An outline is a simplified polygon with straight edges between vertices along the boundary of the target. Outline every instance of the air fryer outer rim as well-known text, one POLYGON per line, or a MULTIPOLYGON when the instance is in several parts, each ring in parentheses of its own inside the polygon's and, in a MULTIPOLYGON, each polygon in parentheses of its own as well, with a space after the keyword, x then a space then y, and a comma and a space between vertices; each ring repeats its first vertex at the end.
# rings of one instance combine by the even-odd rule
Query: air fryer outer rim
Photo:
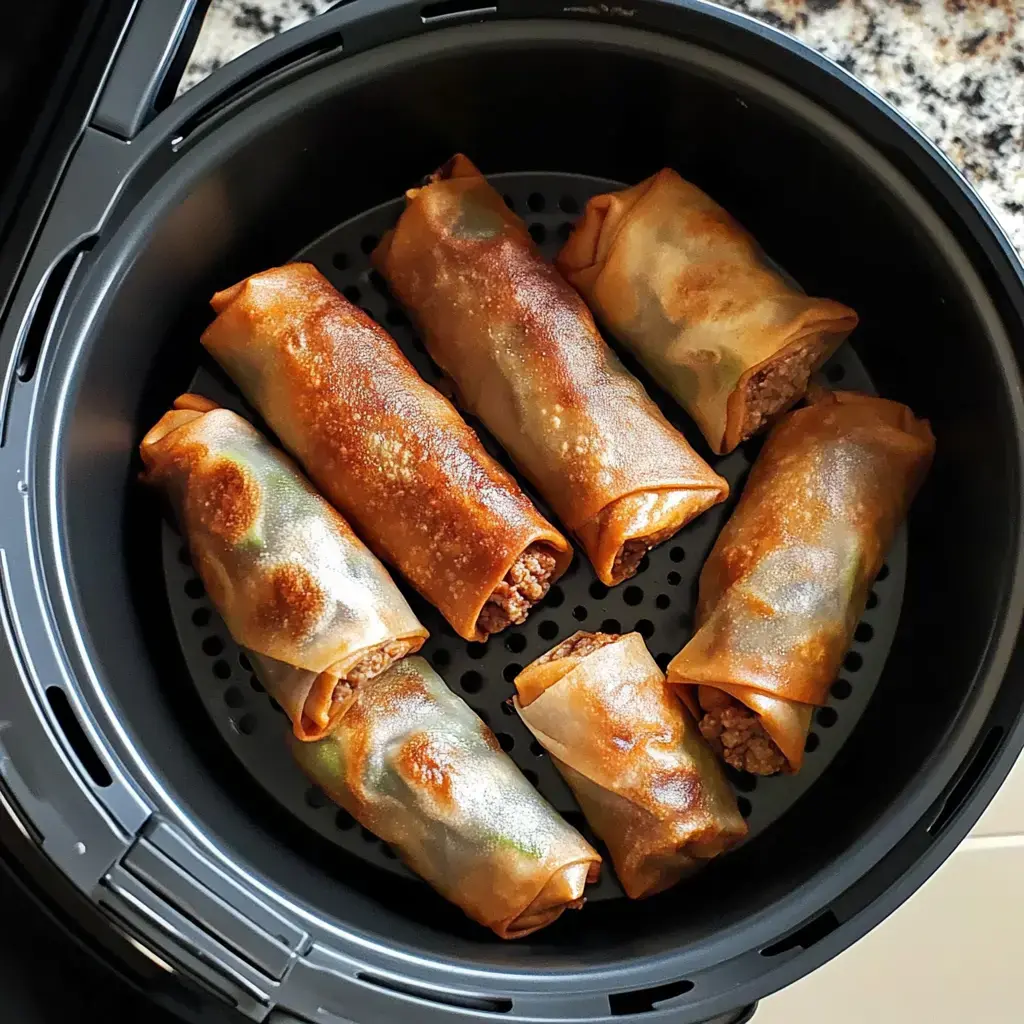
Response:
MULTIPOLYGON (((280 1008, 309 1013, 319 978, 333 988, 342 977, 320 973, 339 966, 348 975, 354 965, 421 986, 514 997, 516 1011, 503 1020, 598 1018, 603 993, 659 984, 685 976, 699 979, 692 996, 643 1015, 648 1020, 696 1021, 724 1013, 797 979, 849 945, 891 912, 936 869, 977 820, 1024 746, 1021 711, 1005 688, 971 734, 969 750, 950 747, 944 772, 928 765, 929 784, 912 804, 893 810, 884 849, 851 861, 807 896, 745 929, 746 938, 698 975, 681 969, 675 957, 574 975, 545 972, 483 974, 322 932, 311 950, 298 938, 294 949, 304 971, 293 970, 275 995, 280 1008), (751 950, 786 936, 832 908, 839 925, 807 948, 749 970, 751 950), (1003 729, 995 753, 934 837, 927 832, 987 734, 1003 729)), ((73 673, 85 671, 75 651, 57 649, 50 641, 62 581, 44 576, 40 549, 60 532, 50 504, 51 436, 40 425, 59 424, 59 408, 37 402, 55 369, 46 362, 47 348, 33 380, 0 391, 6 406, 6 440, 0 452, 0 486, 5 508, 24 509, 0 524, 3 644, 0 650, 0 678, 14 683, 0 689, 0 717, 18 725, 1 736, 3 790, 28 833, 46 836, 41 849, 93 901, 118 881, 120 862, 149 819, 148 840, 158 840, 152 816, 161 799, 156 779, 135 779, 126 759, 127 735, 111 738, 95 726, 73 673), (46 710, 41 679, 64 688, 114 781, 98 790, 62 746, 46 710), (32 775, 54 781, 45 792, 27 782, 32 775)), ((222 69, 143 128, 131 145, 88 128, 33 250, 0 337, 5 382, 11 380, 20 335, 47 273, 62 254, 71 253, 73 269, 48 342, 88 319, 89 290, 131 230, 131 215, 115 207, 127 180, 159 150, 172 167, 169 141, 237 83, 305 43, 345 31, 346 57, 388 39, 423 33, 418 4, 356 3, 328 14, 222 69), (96 231, 101 236, 91 252, 74 246, 96 231)), ((629 24, 719 43, 774 72, 913 164, 918 183, 935 191, 956 213, 955 231, 977 244, 1017 311, 1024 309, 1024 273, 1010 243, 983 204, 948 160, 890 107, 840 68, 791 39, 750 19, 700 3, 654 2, 631 8, 629 24)), ((185 157, 235 123, 265 95, 270 103, 290 86, 308 88, 319 67, 337 60, 333 51, 309 57, 300 68, 287 68, 235 98, 203 125, 185 157)), ((361 1015, 400 1014, 417 1006, 424 1021, 468 1016, 464 1011, 386 992, 347 977, 347 1005, 361 1015)), ((1014 649, 1022 601, 1019 540, 997 650, 989 650, 987 685, 995 691, 1005 674, 1019 675, 1021 654, 1014 649)), ((500 33, 504 19, 523 15, 550 19, 543 5, 525 4, 480 16, 488 24, 450 30, 500 33)), ((616 31, 617 13, 562 12, 578 33, 616 31)), ((1014 356, 1007 346, 1001 355, 1020 439, 1021 402, 1014 356)), ((257 879, 240 877, 239 886, 255 904, 270 898, 257 879)), ((214 853, 197 846, 193 855, 223 870, 214 853)), ((181 959, 199 974, 203 957, 181 959)), ((221 989, 224 974, 215 970, 208 982, 221 989)), ((142 918, 132 922, 143 937, 151 934, 142 918)))

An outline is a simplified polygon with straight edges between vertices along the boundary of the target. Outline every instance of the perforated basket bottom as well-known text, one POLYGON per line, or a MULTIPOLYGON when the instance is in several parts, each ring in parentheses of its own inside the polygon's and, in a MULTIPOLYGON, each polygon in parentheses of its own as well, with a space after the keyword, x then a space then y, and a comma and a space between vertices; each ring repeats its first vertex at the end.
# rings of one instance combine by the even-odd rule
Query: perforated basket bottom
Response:
MULTIPOLYGON (((525 623, 495 636, 487 644, 463 642, 434 609, 405 588, 418 615, 431 634, 423 653, 443 678, 491 727, 526 776, 563 815, 595 842, 563 779, 506 702, 519 669, 580 628, 610 632, 640 631, 662 668, 691 636, 699 571, 735 503, 759 442, 750 442, 723 459, 710 456, 695 427, 628 357, 625 361, 640 378, 668 417, 731 484, 732 498, 708 512, 646 557, 637 576, 610 591, 597 580, 589 564, 581 555, 525 623)), ((283 739, 290 725, 280 708, 264 692, 245 657, 210 604, 178 534, 164 526, 163 565, 173 619, 196 690, 224 740, 255 780, 285 808, 335 845, 387 872, 410 874, 390 849, 310 785, 292 761, 283 739)), ((803 769, 796 777, 732 776, 753 840, 788 810, 819 777, 855 727, 879 679, 897 625, 904 584, 906 537, 902 529, 873 588, 868 606, 827 705, 816 712, 803 769)), ((397 198, 339 225, 295 257, 313 262, 347 297, 388 328, 428 383, 439 384, 440 376, 403 313, 369 265, 369 255, 381 234, 396 222, 404 202, 397 198)), ((615 182, 579 175, 510 172, 490 179, 529 225, 532 236, 550 258, 568 235, 572 219, 591 195, 623 187, 615 182)), ((845 387, 874 392, 871 382, 849 344, 824 369, 827 380, 845 387)), ((259 421, 217 370, 210 366, 199 369, 192 388, 259 421)), ((610 869, 588 896, 596 901, 624 896, 610 869)), ((481 429, 486 447, 510 469, 506 456, 481 429)))

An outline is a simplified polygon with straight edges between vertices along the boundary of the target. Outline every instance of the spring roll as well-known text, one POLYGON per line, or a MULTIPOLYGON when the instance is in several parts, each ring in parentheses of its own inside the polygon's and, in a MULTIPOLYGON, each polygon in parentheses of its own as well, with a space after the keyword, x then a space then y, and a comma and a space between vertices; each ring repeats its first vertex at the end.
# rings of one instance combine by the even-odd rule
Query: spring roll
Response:
POLYGON ((714 452, 725 454, 797 402, 807 391, 810 375, 824 363, 857 324, 857 313, 836 301, 808 297, 770 265, 755 241, 711 198, 668 168, 624 191, 594 197, 555 262, 613 335, 625 344, 697 422, 714 452))
POLYGON ((588 822, 608 848, 617 875, 628 897, 640 899, 668 888, 746 835, 747 827, 718 760, 701 737, 694 721, 666 684, 664 676, 637 632, 622 636, 580 631, 529 665, 515 680, 518 695, 513 702, 525 724, 549 754, 573 791, 588 822))
POLYGON ((462 406, 482 421, 584 547, 600 579, 610 586, 633 574, 645 552, 727 495, 728 483, 713 472, 663 416, 636 379, 628 373, 601 338, 585 304, 538 252, 525 226, 467 158, 459 154, 431 177, 429 185, 406 192, 407 205, 394 231, 385 236, 373 255, 373 262, 419 327, 431 356, 452 381, 462 406))
POLYGON ((764 775, 800 769, 814 706, 825 704, 886 553, 930 465, 935 444, 929 425, 899 403, 849 391, 814 394, 811 404, 788 414, 769 434, 739 502, 701 571, 695 635, 668 666, 668 678, 700 721, 701 732, 734 768, 764 775))
POLYGON ((419 656, 404 660, 361 691, 331 736, 317 744, 292 744, 293 753, 307 776, 366 828, 391 845, 409 867, 474 920, 506 939, 520 938, 555 921, 566 910, 583 906, 585 885, 598 880, 601 859, 594 849, 541 797, 502 750, 494 734, 419 656))
POLYGON ((390 336, 369 317, 342 297, 311 264, 292 264, 252 276, 211 299, 218 316, 201 338, 205 347, 227 371, 325 495, 348 518, 377 555, 397 568, 465 639, 479 641, 513 623, 521 623, 571 562, 572 550, 563 536, 543 518, 510 475, 486 453, 477 437, 443 396, 423 381, 390 336))
POLYGON ((292 462, 243 418, 198 395, 182 395, 142 440, 140 451, 145 466, 144 479, 168 494, 204 586, 236 642, 275 665, 266 687, 290 717, 299 740, 316 740, 333 729, 357 692, 397 660, 421 647, 428 635, 387 572, 339 514, 311 487, 292 462))

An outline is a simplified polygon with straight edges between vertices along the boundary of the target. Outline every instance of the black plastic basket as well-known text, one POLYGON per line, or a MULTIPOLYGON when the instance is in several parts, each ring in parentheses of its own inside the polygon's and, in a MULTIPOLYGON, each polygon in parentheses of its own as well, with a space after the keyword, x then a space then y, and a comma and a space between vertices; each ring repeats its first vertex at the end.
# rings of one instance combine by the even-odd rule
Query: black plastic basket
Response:
MULTIPOLYGON (((25 832, 26 859, 43 852, 81 921, 131 941, 116 946, 158 999, 193 1017, 211 1011, 178 980, 222 998, 250 1019, 333 1021, 737 1021, 755 1000, 817 967, 884 917, 932 872, 976 820, 1021 749, 1024 696, 1016 649, 1020 617, 1021 392, 1015 353, 1024 342, 1021 265, 994 222, 954 169, 892 110, 834 65, 754 21, 699 2, 563 8, 527 2, 480 8, 355 0, 251 52, 166 106, 168 76, 198 5, 143 0, 68 145, 36 217, 0 330, 0 624, 1 801, 25 832), (548 245, 592 192, 672 166, 713 194, 805 288, 853 304, 862 326, 828 371, 834 380, 901 399, 932 421, 939 442, 935 467, 889 560, 831 703, 817 714, 805 771, 795 778, 739 782, 753 837, 690 881, 650 901, 626 901, 609 874, 586 909, 521 942, 503 944, 464 919, 304 784, 279 743, 286 728, 219 625, 156 502, 135 485, 137 440, 175 395, 194 382, 213 397, 234 400, 197 345, 214 289, 303 253, 395 333, 430 381, 432 369, 365 261, 404 188, 461 148, 491 176, 548 245)), ((433 637, 425 652, 448 682, 488 719, 520 764, 561 811, 574 815, 570 794, 503 705, 514 670, 581 625, 639 630, 662 661, 687 639, 695 576, 728 509, 718 509, 651 554, 637 578, 608 592, 579 563, 526 623, 481 645, 463 644, 424 609, 433 637)), ((738 485, 754 451, 748 445, 716 466, 738 485)))

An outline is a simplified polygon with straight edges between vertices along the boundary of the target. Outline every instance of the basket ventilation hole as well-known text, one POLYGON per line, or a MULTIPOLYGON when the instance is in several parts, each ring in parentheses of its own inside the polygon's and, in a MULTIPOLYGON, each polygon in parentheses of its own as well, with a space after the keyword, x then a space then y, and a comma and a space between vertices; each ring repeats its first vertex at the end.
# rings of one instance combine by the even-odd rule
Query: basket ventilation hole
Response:
POLYGON ((247 736, 251 735, 256 731, 257 725, 257 718, 252 714, 247 713, 240 718, 238 722, 238 729, 242 734, 247 736))
POLYGON ((551 587, 545 599, 549 607, 559 607, 564 603, 565 599, 564 592, 561 587, 556 584, 551 587))
POLYGON ((641 587, 635 585, 627 587, 623 593, 623 599, 627 605, 634 606, 638 605, 643 601, 644 593, 641 587))
POLYGON ((745 819, 749 817, 752 811, 752 805, 749 799, 743 796, 737 796, 737 806, 743 818, 745 819))
POLYGON ((207 608, 197 608, 192 615, 192 622, 198 627, 202 628, 207 626, 211 619, 211 611, 207 608))
POLYGON ((506 637, 505 642, 506 649, 512 653, 521 653, 525 648, 527 644, 526 637, 519 633, 513 633, 506 637))
POLYGON ((529 748, 532 754, 539 757, 544 755, 544 749, 536 740, 532 740, 529 748))
POLYGON ((224 699, 225 703, 229 708, 236 709, 240 708, 244 706, 245 700, 243 693, 239 688, 233 686, 226 690, 224 694, 224 699))
POLYGON ((663 593, 657 595, 655 599, 655 606, 660 610, 665 610, 670 606, 671 601, 668 595, 663 593))
POLYGON ((361 289, 357 286, 353 284, 345 287, 343 290, 343 294, 346 299, 352 303, 356 304, 360 302, 362 295, 361 289))
POLYGON ((567 221, 559 225, 557 232, 558 240, 562 243, 566 243, 571 236, 573 224, 567 221))
POLYGON ((757 787, 757 776, 744 772, 730 772, 730 780, 735 788, 742 793, 750 793, 755 791, 757 787))
POLYGON ((557 623, 552 620, 546 620, 541 622, 538 628, 538 634, 541 639, 551 641, 557 636, 559 631, 557 623))
POLYGON ((479 708, 473 708, 474 713, 478 716, 485 725, 490 726, 490 718, 489 714, 485 709, 479 708))
POLYGON ((655 660, 659 667, 663 672, 667 670, 669 664, 673 657, 671 653, 667 652, 661 652, 656 655, 655 660))
POLYGON ((867 643, 873 638, 874 632, 872 626, 865 622, 860 622, 856 628, 854 635, 854 640, 860 643, 867 643))
POLYGON ((451 657, 450 652, 446 649, 440 648, 433 652, 432 658, 435 668, 442 669, 449 665, 451 661, 451 657))
POLYGON ((694 988, 694 983, 687 980, 679 981, 644 989, 608 995, 612 1016, 629 1016, 653 1011, 661 1003, 689 992, 694 988))
POLYGON ((763 957, 774 957, 795 949, 808 949, 834 931, 839 925, 839 921, 834 912, 830 910, 826 910, 804 926, 785 938, 775 943, 765 947, 760 952, 763 957))
POLYGON ((878 604, 878 597, 875 591, 871 591, 867 599, 866 608, 869 610, 874 609, 878 604))
POLYGON ((824 728, 830 728, 834 726, 838 719, 838 714, 833 707, 823 707, 817 713, 817 721, 820 726, 824 728))
POLYGON ((314 809, 319 809, 324 807, 328 803, 328 799, 319 787, 314 786, 307 789, 305 793, 305 800, 308 806, 314 809))
POLYGON ((577 200, 572 196, 567 194, 562 196, 558 202, 559 209, 564 213, 571 215, 575 215, 579 212, 580 206, 577 200))
POLYGON ((530 194, 527 200, 527 207, 533 212, 540 212, 544 210, 546 205, 544 196, 540 192, 535 192, 530 194))
POLYGON ((513 749, 515 744, 514 737, 507 733, 500 732, 495 734, 501 746, 503 751, 507 753, 513 749))
POLYGON ((845 376, 845 370, 843 366, 837 363, 837 364, 830 366, 826 375, 828 380, 834 384, 841 382, 845 376))
POLYGON ((184 586, 185 593, 189 598, 197 600, 203 597, 205 593, 205 589, 201 581, 197 577, 187 581, 184 586))
POLYGON ((675 571, 672 571, 667 574, 667 581, 670 585, 675 586, 679 585, 682 579, 681 574, 675 571))
POLYGON ((515 710, 511 703, 507 701, 503 701, 500 706, 502 713, 508 716, 511 716, 515 714, 515 710))
POLYGON ((514 682, 515 678, 523 671, 523 666, 517 663, 511 662, 506 665, 503 671, 503 676, 506 681, 510 682, 514 682))
POLYGON ((582 622, 587 618, 588 612, 587 608, 585 606, 579 605, 573 608, 572 614, 575 620, 582 622))
POLYGON ((589 593, 592 598, 596 600, 602 600, 608 595, 608 587, 598 581, 593 581, 589 587, 589 593))
POLYGON ((78 760, 96 786, 106 788, 111 785, 112 780, 109 772, 88 738, 64 690, 58 686, 49 686, 46 691, 47 699, 56 722, 78 760))
POLYGON ((252 672, 253 668, 251 663, 247 656, 244 652, 240 652, 238 659, 240 667, 246 672, 252 672))
POLYGON ((260 693, 265 692, 263 685, 255 674, 252 674, 249 681, 251 689, 255 692, 260 693))
POLYGON ((364 841, 371 844, 375 844, 380 841, 376 835, 366 828, 361 826, 360 829, 360 835, 364 841))
POLYGON ((637 621, 634 628, 645 640, 649 640, 653 635, 655 631, 654 624, 648 619, 642 619, 637 621))
POLYGON ((213 666, 213 672, 216 677, 220 679, 225 680, 231 677, 231 666, 225 659, 218 659, 213 666))
POLYGON ((514 211, 515 209, 515 204, 514 200, 512 196, 508 194, 504 194, 503 197, 505 203, 509 210, 514 211))
POLYGON ((543 224, 537 222, 529 225, 529 232, 534 241, 537 245, 541 245, 546 241, 547 233, 543 224))
POLYGON ((390 846, 385 843, 381 843, 381 852, 384 857, 390 860, 397 860, 397 854, 392 850, 390 846))
POLYGON ((376 248, 378 241, 377 235, 366 235, 361 239, 360 246, 363 253, 369 255, 376 248))
POLYGON ((192 566, 191 558, 189 550, 187 546, 184 546, 179 549, 178 558, 180 563, 185 566, 191 568, 192 566))
POLYGON ((347 831, 353 828, 356 823, 354 818, 345 809, 338 809, 335 815, 335 826, 342 831, 347 831))
POLYGON ((617 634, 621 634, 621 623, 616 618, 607 618, 601 623, 600 630, 602 633, 617 634))
POLYGON ((471 642, 466 645, 466 650, 469 657, 475 660, 479 660, 485 657, 487 650, 487 644, 480 642, 471 642))
POLYGON ((460 683, 464 691, 468 693, 476 693, 480 691, 483 685, 483 678, 481 674, 474 670, 470 670, 463 673, 460 680, 460 683))
POLYGON ((834 698, 840 700, 845 700, 852 694, 852 687, 848 680, 840 678, 831 686, 831 693, 834 698))
POLYGON ((855 651, 849 651, 846 656, 843 663, 846 670, 850 672, 856 672, 862 667, 863 659, 861 655, 855 651))
POLYGON ((888 564, 883 564, 878 573, 875 580, 880 582, 885 580, 889 576, 890 570, 888 564))
POLYGON ((224 645, 220 638, 212 634, 204 640, 202 644, 203 651, 209 656, 214 657, 222 653, 224 645))
POLYGON ((512 1011, 513 1003, 510 998, 502 997, 471 996, 423 988, 404 981, 398 981, 391 978, 380 978, 359 970, 356 974, 357 979, 367 984, 384 990, 418 998, 432 1003, 495 1014, 504 1014, 512 1011))
POLYGON ((333 255, 332 262, 336 269, 344 271, 349 268, 349 260, 347 255, 341 251, 333 255))
POLYGON ((670 557, 672 561, 677 563, 683 561, 685 557, 685 550, 680 546, 671 547, 670 553, 670 557))
POLYGON ((819 738, 815 732, 809 733, 805 742, 805 752, 812 753, 817 750, 820 743, 819 738))
POLYGON ((637 573, 638 575, 646 572, 650 565, 650 554, 644 554, 637 567, 637 573))

